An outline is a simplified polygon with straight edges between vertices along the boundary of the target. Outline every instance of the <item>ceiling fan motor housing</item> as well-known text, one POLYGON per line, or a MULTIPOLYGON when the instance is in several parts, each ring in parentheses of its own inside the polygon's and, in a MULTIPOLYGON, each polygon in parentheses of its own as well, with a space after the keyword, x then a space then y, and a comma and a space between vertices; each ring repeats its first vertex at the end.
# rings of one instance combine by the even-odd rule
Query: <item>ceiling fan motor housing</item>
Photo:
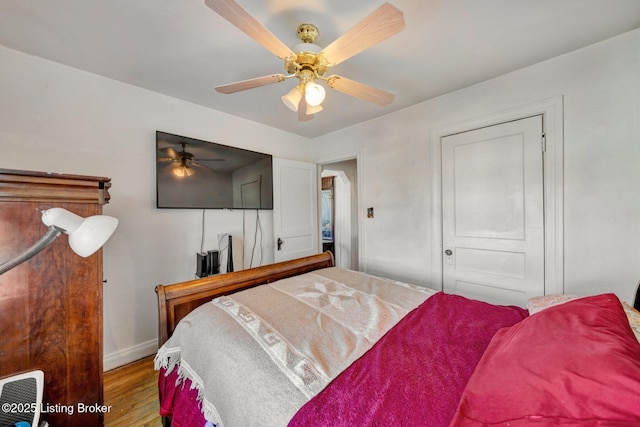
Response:
POLYGON ((315 38, 319 35, 317 27, 311 24, 303 24, 298 27, 297 32, 298 37, 303 41, 292 48, 296 56, 285 59, 285 70, 290 74, 297 75, 303 70, 310 70, 314 75, 323 76, 329 67, 328 63, 324 57, 320 53, 322 49, 320 46, 314 44, 315 38))
POLYGON ((305 43, 314 43, 316 38, 319 34, 317 27, 311 24, 301 24, 297 29, 297 36, 305 43))
POLYGON ((179 161, 184 164, 188 163, 193 162, 195 156, 191 153, 186 151, 186 146, 189 144, 185 143, 180 143, 181 147, 182 147, 182 151, 178 152, 178 158, 173 160, 175 161, 179 161))

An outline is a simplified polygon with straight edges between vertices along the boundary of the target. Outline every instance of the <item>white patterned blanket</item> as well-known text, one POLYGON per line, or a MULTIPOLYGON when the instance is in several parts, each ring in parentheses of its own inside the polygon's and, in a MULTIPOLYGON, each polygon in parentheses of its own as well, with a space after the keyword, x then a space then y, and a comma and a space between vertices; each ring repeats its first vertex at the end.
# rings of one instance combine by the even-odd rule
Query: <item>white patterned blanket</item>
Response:
POLYGON ((172 336, 158 352, 156 359, 156 370, 163 366, 168 372, 177 367, 181 378, 189 378, 198 389, 202 401, 205 418, 221 426, 285 426, 299 408, 367 350, 405 315, 436 292, 429 289, 338 268, 319 270, 215 299, 193 311, 180 322, 172 336))

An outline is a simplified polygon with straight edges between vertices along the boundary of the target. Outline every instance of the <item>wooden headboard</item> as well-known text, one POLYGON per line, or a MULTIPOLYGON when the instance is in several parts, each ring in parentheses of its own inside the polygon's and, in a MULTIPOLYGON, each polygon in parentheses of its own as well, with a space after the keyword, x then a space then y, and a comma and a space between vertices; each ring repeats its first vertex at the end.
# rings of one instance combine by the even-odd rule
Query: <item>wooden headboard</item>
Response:
POLYGON ((158 285, 155 289, 158 298, 159 318, 159 346, 165 343, 172 334, 179 321, 195 308, 217 297, 289 277, 319 269, 334 266, 334 259, 332 253, 328 251, 320 254, 297 259, 219 275, 168 285, 158 285))

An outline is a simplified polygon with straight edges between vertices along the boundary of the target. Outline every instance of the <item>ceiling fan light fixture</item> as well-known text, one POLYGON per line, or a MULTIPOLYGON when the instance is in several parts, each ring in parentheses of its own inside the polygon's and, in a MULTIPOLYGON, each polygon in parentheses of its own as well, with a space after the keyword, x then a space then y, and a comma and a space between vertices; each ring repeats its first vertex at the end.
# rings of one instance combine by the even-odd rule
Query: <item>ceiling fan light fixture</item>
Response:
POLYGON ((293 87, 287 94, 281 97, 282 101, 286 107, 295 112, 297 111, 300 102, 302 98, 302 93, 298 86, 293 87))
POLYGON ((187 177, 191 177, 194 173, 194 171, 189 167, 186 165, 182 164, 177 166, 173 168, 173 174, 177 177, 181 178, 186 176, 187 177))
POLYGON ((319 106, 323 101, 325 97, 325 89, 320 85, 314 82, 310 82, 305 85, 305 99, 308 105, 312 107, 319 106))
POLYGON ((313 115, 322 111, 323 109, 324 108, 320 105, 314 106, 310 106, 308 105, 305 113, 308 115, 313 115))

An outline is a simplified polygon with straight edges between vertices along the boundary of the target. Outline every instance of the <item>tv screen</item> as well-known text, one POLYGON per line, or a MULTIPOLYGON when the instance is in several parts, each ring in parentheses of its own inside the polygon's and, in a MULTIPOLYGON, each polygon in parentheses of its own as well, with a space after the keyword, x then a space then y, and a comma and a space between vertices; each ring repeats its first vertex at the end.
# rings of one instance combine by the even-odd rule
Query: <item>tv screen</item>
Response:
POLYGON ((273 209, 273 185, 272 156, 270 155, 158 131, 156 131, 156 164, 157 208, 225 209, 273 209))

